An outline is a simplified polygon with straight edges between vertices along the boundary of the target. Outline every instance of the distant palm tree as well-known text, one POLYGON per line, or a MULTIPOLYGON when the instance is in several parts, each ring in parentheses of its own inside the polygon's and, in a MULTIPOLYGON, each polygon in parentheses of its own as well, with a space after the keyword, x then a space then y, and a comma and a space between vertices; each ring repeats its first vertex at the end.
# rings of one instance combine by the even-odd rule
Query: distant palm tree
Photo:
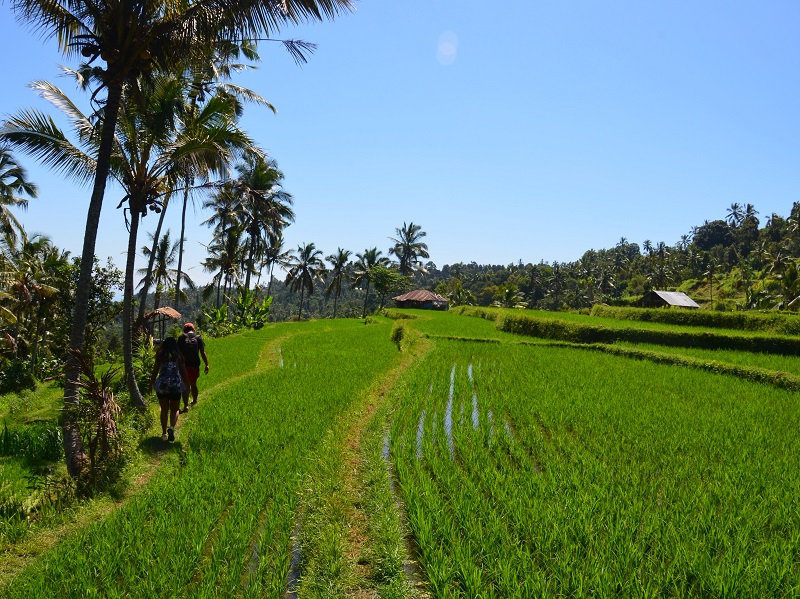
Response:
POLYGON ((258 256, 264 252, 268 244, 266 240, 273 240, 288 225, 294 221, 294 213, 291 207, 293 198, 291 194, 282 189, 283 173, 279 170, 275 161, 256 154, 251 153, 237 166, 238 178, 230 183, 241 204, 244 228, 249 236, 245 274, 245 288, 249 289, 251 276, 258 256))
POLYGON ((297 254, 290 257, 289 268, 285 283, 294 292, 301 291, 298 319, 302 318, 302 309, 305 290, 311 295, 313 293, 315 281, 321 281, 325 268, 322 258, 323 252, 315 247, 314 243, 309 243, 298 247, 297 254))
POLYGON ((341 290, 342 282, 350 279, 350 261, 351 251, 338 248, 337 253, 327 256, 326 260, 331 264, 329 284, 326 290, 326 297, 335 292, 333 319, 337 317, 337 308, 338 300, 341 290))
POLYGON ((397 238, 388 238, 396 244, 389 249, 389 253, 398 257, 400 274, 404 276, 411 276, 416 272, 426 273, 425 269, 419 266, 419 258, 429 258, 428 248, 427 244, 419 241, 428 234, 420 229, 422 228, 412 222, 407 225, 404 221, 403 228, 396 228, 397 238))
POLYGON ((273 238, 268 238, 269 243, 262 257, 261 267, 259 270, 259 276, 265 267, 268 273, 268 281, 266 295, 270 297, 274 266, 287 267, 292 251, 284 249, 284 239, 281 231, 273 238))
POLYGON ((32 198, 37 197, 37 187, 27 179, 27 173, 14 159, 9 149, 4 145, 0 145, 0 233, 9 239, 12 244, 17 241, 17 233, 22 231, 22 226, 8 208, 13 207, 26 209, 29 201, 18 194, 24 194, 32 198))
MULTIPOLYGON (((140 287, 144 285, 146 277, 150 274, 151 280, 150 284, 155 286, 153 310, 158 309, 160 305, 161 295, 165 290, 173 290, 176 278, 180 276, 187 287, 194 289, 195 285, 191 278, 185 273, 180 273, 173 267, 176 262, 179 246, 178 241, 172 242, 169 229, 165 234, 159 239, 154 254, 150 247, 145 246, 141 250, 145 257, 153 257, 153 267, 149 274, 147 268, 139 269, 138 273, 145 276, 140 283, 140 287)), ((183 302, 188 299, 183 291, 183 302)), ((155 236, 151 234, 151 239, 155 236)))
POLYGON ((527 308, 527 304, 524 300, 524 294, 518 290, 515 285, 507 285, 502 288, 499 296, 492 305, 495 307, 521 309, 527 308))
POLYGON ((353 287, 356 288, 366 283, 366 290, 362 314, 362 318, 366 317, 366 310, 372 273, 372 269, 379 264, 386 266, 391 262, 388 258, 381 256, 382 252, 375 247, 366 250, 360 254, 356 254, 358 259, 354 265, 353 282, 353 287))
POLYGON ((725 219, 730 226, 736 227, 740 225, 745 216, 745 214, 740 204, 734 201, 727 210, 727 214, 725 219))

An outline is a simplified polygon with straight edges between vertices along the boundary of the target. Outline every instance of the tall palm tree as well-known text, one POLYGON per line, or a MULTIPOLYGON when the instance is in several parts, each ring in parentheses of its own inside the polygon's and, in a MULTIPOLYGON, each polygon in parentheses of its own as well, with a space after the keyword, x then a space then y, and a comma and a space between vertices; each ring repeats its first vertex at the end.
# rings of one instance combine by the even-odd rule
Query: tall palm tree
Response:
POLYGON ((201 263, 205 271, 215 273, 211 284, 216 283, 217 287, 216 308, 220 307, 222 299, 235 284, 240 284, 240 267, 243 248, 241 244, 242 229, 235 226, 230 226, 223 232, 215 233, 211 243, 207 248, 209 257, 201 263))
MULTIPOLYGON (((164 195, 168 195, 180 172, 195 171, 205 176, 210 173, 226 176, 228 163, 243 150, 253 148, 253 142, 235 125, 237 105, 223 97, 211 99, 204 107, 205 116, 192 122, 193 127, 180 127, 180 120, 185 104, 186 81, 182 76, 166 75, 139 82, 139 95, 124 95, 119 110, 118 126, 109 167, 111 174, 126 192, 119 206, 127 205, 124 212, 130 218, 123 298, 123 349, 126 381, 134 404, 144 407, 145 403, 137 386, 133 365, 132 313, 133 285, 137 239, 140 221, 149 211, 162 212, 165 208, 164 195)), ((91 157, 99 143, 91 118, 83 114, 60 89, 47 82, 38 82, 33 85, 40 95, 62 110, 72 123, 79 141, 77 146, 45 115, 38 111, 25 111, 9 119, 6 128, 6 135, 10 142, 38 155, 43 162, 52 164, 80 181, 91 178, 95 164, 91 157)), ((145 277, 145 286, 149 286, 149 277, 145 277)), ((82 74, 72 71, 79 79, 82 74)))
MULTIPOLYGON (((250 61, 259 61, 255 40, 244 40, 239 43, 226 41, 218 44, 214 50, 217 59, 204 64, 194 65, 190 73, 191 83, 191 90, 189 94, 189 108, 186 119, 192 120, 207 97, 218 94, 226 95, 238 102, 251 102, 264 106, 275 112, 275 108, 261 96, 249 89, 228 83, 234 73, 256 68, 250 65, 228 62, 232 60, 238 60, 241 56, 250 61)), ((176 298, 180 297, 181 274, 183 270, 183 262, 186 225, 186 213, 191 191, 194 187, 197 173, 184 173, 183 178, 183 191, 176 286, 175 291, 176 298)))
POLYGON ((325 258, 331 264, 329 284, 326 290, 326 296, 330 296, 331 293, 335 293, 333 318, 335 319, 337 315, 337 308, 338 300, 341 290, 342 282, 350 279, 350 261, 351 251, 338 248, 336 254, 331 254, 325 258))
MULTIPOLYGON (((84 56, 88 66, 99 58, 106 63, 105 68, 95 67, 102 73, 102 85, 94 90, 93 99, 105 88, 106 98, 98 112, 99 143, 96 153, 92 192, 88 209, 70 337, 70 349, 82 350, 84 342, 98 227, 107 179, 110 171, 118 114, 124 86, 135 88, 140 75, 150 73, 159 68, 185 68, 190 64, 208 62, 210 51, 218 40, 239 40, 272 36, 282 25, 333 17, 351 7, 351 0, 222 0, 200 0, 180 5, 157 0, 12 0, 12 9, 20 20, 29 24, 42 37, 57 39, 60 51, 68 57, 84 56)), ((75 477, 80 471, 84 456, 78 429, 68 409, 64 422, 64 440, 68 471, 75 477)), ((78 405, 79 362, 71 354, 67 367, 64 400, 69 409, 78 405)), ((297 60, 304 60, 308 45, 286 41, 285 45, 297 60)))
POLYGON ((323 252, 315 247, 314 243, 308 243, 298 247, 297 253, 291 256, 285 284, 289 286, 292 292, 297 292, 298 288, 301 293, 299 306, 298 319, 301 319, 304 293, 307 289, 310 296, 313 292, 315 281, 321 281, 326 268, 322 259, 323 252))
POLYGON ((7 145, 0 145, 0 232, 9 239, 12 244, 17 241, 17 233, 22 231, 22 227, 9 208, 14 207, 23 209, 27 208, 28 200, 19 194, 23 194, 35 199, 37 195, 37 187, 27 179, 27 173, 14 159, 7 145))
POLYGON ((404 276, 411 276, 416 272, 426 273, 425 269, 419 265, 419 258, 429 258, 428 248, 427 244, 419 241, 428 234, 420 229, 422 228, 412 222, 407 225, 404 221, 403 227, 396 229, 397 238, 388 238, 396 244, 389 250, 389 254, 397 256, 399 263, 400 274, 404 276))
MULTIPOLYGON (((161 294, 166 290, 172 290, 175 286, 175 280, 180 276, 188 288, 194 289, 195 285, 191 278, 185 273, 178 273, 176 268, 172 268, 177 259, 178 247, 178 241, 172 242, 169 230, 158 240, 155 251, 145 245, 141 250, 146 257, 153 257, 153 267, 150 271, 146 268, 139 269, 140 274, 145 275, 140 284, 144 284, 145 278, 150 277, 150 284, 155 286, 153 310, 160 307, 161 294)), ((188 299, 184 293, 183 302, 188 299)), ((149 235, 153 239, 154 235, 149 235)))
POLYGON ((265 268, 267 270, 268 280, 266 294, 268 298, 271 293, 271 289, 274 267, 279 266, 284 268, 288 265, 291 254, 291 250, 286 250, 282 232, 279 232, 277 236, 268 239, 268 245, 262 256, 259 271, 259 285, 261 274, 265 268))
POLYGON ((283 174, 277 167, 277 163, 260 155, 250 154, 237 166, 238 178, 232 182, 233 189, 240 199, 244 220, 244 227, 249 237, 245 274, 245 288, 249 290, 251 277, 255 269, 256 258, 266 250, 270 240, 274 240, 283 229, 294 220, 294 213, 291 207, 293 200, 292 195, 282 189, 283 174))
POLYGON ((365 249, 363 253, 356 255, 358 259, 354 265, 353 282, 354 289, 366 283, 366 289, 362 313, 362 318, 366 318, 366 311, 372 274, 372 270, 377 264, 388 266, 390 261, 387 257, 381 256, 382 252, 375 247, 369 249, 365 249))

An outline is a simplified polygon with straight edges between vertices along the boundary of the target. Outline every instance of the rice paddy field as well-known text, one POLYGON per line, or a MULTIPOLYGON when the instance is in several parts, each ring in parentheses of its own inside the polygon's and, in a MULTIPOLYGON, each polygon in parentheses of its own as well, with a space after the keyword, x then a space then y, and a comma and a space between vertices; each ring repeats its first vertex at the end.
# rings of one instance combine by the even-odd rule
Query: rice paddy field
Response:
MULTIPOLYGON (((175 443, 160 445, 147 482, 110 514, 65 536, 0 587, 1 597, 482 597, 800 597, 800 408, 797 393, 731 376, 553 344, 498 331, 492 321, 454 314, 409 311, 404 319, 375 318, 282 324, 208 343, 213 373, 201 380, 201 402, 182 420, 175 443)), ((796 358, 714 350, 711 359, 794 372, 796 358)))

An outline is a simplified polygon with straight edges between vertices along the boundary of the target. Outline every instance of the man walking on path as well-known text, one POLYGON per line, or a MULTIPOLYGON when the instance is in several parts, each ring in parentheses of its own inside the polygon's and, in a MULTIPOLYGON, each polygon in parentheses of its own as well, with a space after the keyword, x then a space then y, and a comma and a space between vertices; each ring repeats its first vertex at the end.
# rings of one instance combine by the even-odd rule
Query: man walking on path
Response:
POLYGON ((207 375, 209 371, 208 360, 205 351, 205 345, 202 337, 195 332, 193 324, 189 322, 184 325, 183 329, 184 333, 178 338, 178 347, 183 356, 188 377, 186 388, 183 393, 184 412, 188 410, 188 400, 190 392, 192 396, 192 405, 197 404, 198 394, 197 380, 199 377, 200 357, 205 365, 204 371, 207 375))

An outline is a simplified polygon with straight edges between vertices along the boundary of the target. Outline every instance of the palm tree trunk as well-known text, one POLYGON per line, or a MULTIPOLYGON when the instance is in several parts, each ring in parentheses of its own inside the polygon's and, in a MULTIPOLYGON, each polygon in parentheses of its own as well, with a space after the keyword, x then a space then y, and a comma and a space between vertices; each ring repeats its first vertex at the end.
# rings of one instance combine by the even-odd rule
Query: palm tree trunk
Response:
POLYGON ((300 320, 301 319, 303 303, 304 295, 304 288, 305 287, 301 286, 300 306, 299 307, 298 320, 300 320))
POLYGON ((147 405, 138 387, 133 366, 133 295, 133 276, 135 264, 135 254, 140 215, 138 203, 131 200, 129 204, 131 208, 131 218, 124 280, 123 303, 123 355, 125 378, 127 387, 134 405, 143 410, 147 405))
POLYGON ((107 82, 108 91, 106 101, 100 143, 98 150, 93 189, 88 210, 78 280, 75 292, 75 304, 70 332, 70 352, 67 357, 65 373, 64 409, 62 421, 63 437, 66 464, 69 475, 75 477, 79 475, 86 457, 74 413, 79 401, 79 387, 80 367, 73 352, 83 351, 84 345, 95 253, 95 249, 100 216, 110 164, 122 90, 121 83, 112 79, 107 82))
POLYGON ((146 308, 146 300, 152 280, 152 273, 155 260, 156 250, 159 239, 162 226, 166 212, 168 200, 164 203, 154 235, 151 251, 148 262, 147 272, 146 272, 139 298, 139 305, 137 322, 143 321, 146 308))
POLYGON ((269 273, 269 277, 266 296, 270 297, 271 288, 273 275, 274 262, 270 262, 269 273))
POLYGON ((362 314, 362 318, 366 318, 367 301, 369 296, 369 292, 370 282, 368 279, 367 284, 365 297, 362 314))
POLYGON ((178 304, 180 296, 180 289, 182 270, 186 218, 186 214, 189 192, 189 180, 187 179, 183 198, 181 222, 181 228, 179 242, 179 251, 177 268, 177 272, 175 292, 175 304, 178 304))
POLYGON ((245 280, 245 289, 248 290, 250 289, 251 274, 254 269, 254 261, 256 246, 256 236, 251 233, 251 237, 249 246, 248 255, 245 266, 246 271, 245 280))
POLYGON ((337 291, 335 295, 334 306, 334 313, 333 318, 336 319, 337 314, 337 310, 338 298, 340 293, 340 289, 337 288, 337 291))

